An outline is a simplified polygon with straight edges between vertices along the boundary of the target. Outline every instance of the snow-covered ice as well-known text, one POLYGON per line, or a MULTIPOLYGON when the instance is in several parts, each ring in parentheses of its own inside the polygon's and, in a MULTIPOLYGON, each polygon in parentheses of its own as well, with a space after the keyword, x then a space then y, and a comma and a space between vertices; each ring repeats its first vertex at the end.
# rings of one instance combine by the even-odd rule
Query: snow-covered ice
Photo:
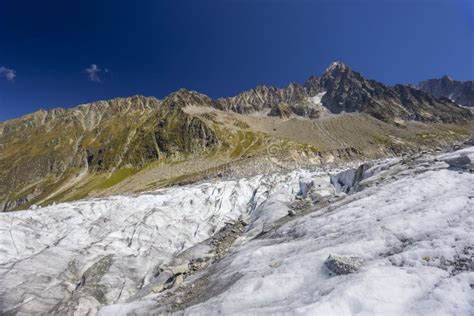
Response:
MULTIPOLYGON (((218 264, 223 269, 217 274, 223 278, 236 273, 242 276, 225 292, 205 302, 189 308, 186 312, 191 314, 220 313, 228 314, 239 313, 289 313, 313 315, 345 315, 366 314, 389 315, 471 315, 474 311, 474 276, 472 262, 474 251, 474 176, 469 173, 459 174, 445 169, 405 177, 388 184, 357 193, 339 206, 323 209, 287 224, 265 237, 252 240, 237 247, 231 255, 218 264), (345 276, 331 276, 323 264, 329 254, 357 256, 363 258, 364 264, 359 273, 345 276), (455 271, 457 257, 470 259, 471 271, 455 271)), ((214 282, 220 282, 218 277, 214 282)))
MULTIPOLYGON (((220 263, 222 270, 219 274, 223 277, 237 273, 242 276, 227 291, 207 301, 187 309, 186 313, 288 313, 318 315, 343 315, 366 314, 391 315, 472 315, 474 311, 474 268, 473 264, 474 244, 474 174, 467 172, 460 173, 445 169, 446 164, 439 162, 426 169, 416 168, 409 172, 405 169, 384 174, 395 178, 385 184, 368 188, 340 202, 288 223, 265 237, 251 240, 238 246, 230 256, 220 263), (329 254, 353 255, 363 258, 364 264, 359 273, 345 276, 331 276, 323 264, 329 254), (469 269, 455 270, 462 258, 471 265, 469 269)), ((449 158, 462 154, 472 155, 474 149, 470 149, 438 157, 449 158)))
POLYGON ((465 155, 472 158, 473 147, 437 157, 428 155, 407 163, 397 160, 381 163, 370 169, 371 175, 360 183, 359 191, 349 195, 334 193, 327 172, 299 170, 284 174, 177 187, 132 197, 116 197, 57 205, 36 210, 0 214, 1 235, 0 254, 0 309, 1 313, 85 314, 99 311, 100 315, 146 315, 164 313, 171 309, 169 302, 178 297, 184 309, 180 313, 195 315, 230 314, 373 315, 474 315, 474 174, 467 170, 452 170, 444 160, 465 155), (208 268, 186 278, 182 286, 158 293, 135 296, 157 274, 159 266, 181 252, 204 241, 226 223, 245 216, 249 223, 244 233, 235 241, 228 254, 208 268), (323 264, 330 254, 341 256, 355 256, 362 259, 362 266, 355 274, 333 275, 323 264), (312 178, 312 189, 327 201, 309 205, 307 210, 296 216, 288 216, 288 212, 308 188, 312 178), (186 304, 184 292, 180 292, 182 288, 194 289, 192 303, 186 304))
POLYGON ((80 310, 79 314, 96 311, 100 306, 124 301, 136 293, 139 288, 147 284, 159 270, 160 265, 165 264, 176 254, 208 238, 227 223, 242 217, 248 217, 250 212, 264 201, 273 191, 284 192, 290 197, 299 190, 298 175, 302 173, 311 176, 321 172, 296 171, 285 175, 258 176, 248 179, 175 187, 136 196, 119 196, 55 205, 38 209, 0 214, 0 313, 10 312, 35 313, 45 312, 69 313, 76 309, 80 310))

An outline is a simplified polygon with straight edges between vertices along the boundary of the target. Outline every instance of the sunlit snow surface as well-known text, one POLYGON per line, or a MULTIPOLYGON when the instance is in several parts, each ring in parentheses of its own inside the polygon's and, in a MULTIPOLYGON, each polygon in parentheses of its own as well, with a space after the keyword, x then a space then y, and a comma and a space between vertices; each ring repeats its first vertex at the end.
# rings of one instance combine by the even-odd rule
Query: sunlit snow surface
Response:
POLYGON ((312 98, 313 103, 316 105, 322 105, 322 101, 321 103, 323 97, 326 93, 326 91, 322 91, 324 92, 321 92, 317 94, 313 97, 312 98))
POLYGON ((246 216, 272 192, 284 192, 290 197, 294 196, 299 188, 298 181, 300 175, 314 176, 324 174, 325 183, 329 186, 327 174, 321 172, 296 171, 289 174, 262 176, 234 181, 225 181, 172 188, 132 197, 122 196, 62 204, 35 210, 6 213, 0 213, 0 311, 35 313, 52 311, 66 313, 79 308, 79 314, 98 309, 102 305, 125 301, 156 274, 160 265, 167 262, 173 255, 206 239, 229 222, 237 220, 240 216, 246 216), (110 258, 111 265, 98 283, 104 296, 101 301, 96 300, 97 292, 93 289, 77 293, 76 289, 86 271, 95 264, 110 258))
MULTIPOLYGON (((46 314, 61 311, 65 314, 94 314, 99 308, 102 315, 120 315, 128 312, 145 315, 165 312, 160 304, 160 293, 134 300, 133 295, 150 281, 159 266, 181 251, 203 241, 226 222, 248 215, 250 222, 246 232, 236 241, 229 254, 214 265, 210 288, 223 288, 211 297, 181 311, 186 314, 248 314, 367 315, 474 315, 474 274, 472 264, 474 248, 474 173, 449 169, 443 159, 464 155, 474 158, 474 147, 435 158, 430 156, 405 166, 393 160, 378 168, 375 175, 363 181, 366 185, 361 191, 318 209, 318 203, 308 215, 297 217, 263 235, 259 234, 264 226, 286 215, 289 207, 299 189, 301 178, 314 178, 320 194, 326 196, 333 193, 327 173, 322 172, 296 171, 286 174, 173 188, 134 197, 119 197, 58 205, 33 211, 0 214, 0 313, 46 314), (360 256, 364 261, 361 270, 353 275, 332 276, 323 264, 329 254, 360 256), (100 268, 99 262, 107 262, 108 269, 93 289, 75 293, 76 287, 91 266, 100 268), (459 262, 471 262, 471 268, 460 268, 459 262), (105 293, 99 301, 94 289, 105 293)), ((196 281, 197 275, 185 279, 185 284, 196 281)))
POLYGON ((366 314, 389 315, 474 315, 474 272, 468 272, 450 273, 454 267, 445 262, 455 261, 456 255, 472 260, 474 248, 474 175, 467 173, 459 174, 455 171, 439 170, 405 177, 384 186, 367 190, 352 197, 350 202, 334 209, 326 209, 288 223, 266 238, 251 241, 238 247, 234 254, 221 263, 223 278, 238 272, 243 276, 225 292, 206 302, 188 309, 188 313, 273 313, 277 312, 314 315, 345 315, 366 314), (344 255, 355 255, 364 259, 364 265, 358 274, 344 276, 330 276, 323 263, 330 253, 344 255))

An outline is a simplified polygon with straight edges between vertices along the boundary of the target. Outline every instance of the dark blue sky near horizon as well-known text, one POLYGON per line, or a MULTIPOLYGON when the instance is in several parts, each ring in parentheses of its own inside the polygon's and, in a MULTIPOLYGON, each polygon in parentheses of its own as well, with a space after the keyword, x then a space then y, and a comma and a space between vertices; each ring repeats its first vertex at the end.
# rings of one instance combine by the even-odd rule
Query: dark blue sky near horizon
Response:
POLYGON ((389 84, 414 82, 447 74, 458 80, 474 80, 474 0, 214 0, 139 0, 135 1, 115 0, 48 1, 0 0, 0 122, 43 108, 67 107, 101 99, 139 94, 161 98, 180 88, 195 90, 213 97, 231 96, 260 84, 267 84, 282 87, 291 82, 303 83, 310 75, 320 75, 333 60, 340 60, 366 77, 389 84))

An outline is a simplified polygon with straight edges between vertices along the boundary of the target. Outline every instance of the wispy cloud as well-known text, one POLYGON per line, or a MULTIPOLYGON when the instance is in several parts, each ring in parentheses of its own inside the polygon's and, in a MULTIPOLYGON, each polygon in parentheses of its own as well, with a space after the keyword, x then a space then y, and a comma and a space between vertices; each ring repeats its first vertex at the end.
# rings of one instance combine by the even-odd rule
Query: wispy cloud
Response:
POLYGON ((14 80, 16 76, 16 71, 12 69, 7 68, 3 66, 0 66, 0 76, 1 76, 5 78, 9 81, 14 81, 14 80))
POLYGON ((101 73, 108 73, 109 71, 109 69, 105 68, 103 69, 99 68, 99 66, 95 64, 91 64, 90 67, 85 69, 85 71, 88 75, 89 80, 95 82, 102 82, 101 75, 101 73))

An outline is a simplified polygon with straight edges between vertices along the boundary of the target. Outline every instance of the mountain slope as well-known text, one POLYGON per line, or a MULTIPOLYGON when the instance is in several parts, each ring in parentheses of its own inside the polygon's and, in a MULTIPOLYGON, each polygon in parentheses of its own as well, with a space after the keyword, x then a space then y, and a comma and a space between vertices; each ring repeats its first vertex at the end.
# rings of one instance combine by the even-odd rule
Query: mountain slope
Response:
POLYGON ((461 105, 468 106, 474 106, 474 81, 462 81, 454 80, 447 76, 443 76, 442 78, 438 79, 433 79, 422 81, 416 85, 417 88, 438 98, 443 97, 447 98, 461 105))
POLYGON ((189 182, 221 174, 218 169, 245 170, 252 165, 254 175, 260 167, 270 170, 282 166, 266 159, 269 152, 276 155, 278 160, 286 160, 285 164, 316 164, 343 160, 355 157, 375 158, 430 146, 442 146, 469 136, 473 123, 471 112, 445 99, 436 99, 422 92, 405 86, 387 87, 380 83, 366 79, 339 61, 329 66, 321 77, 311 77, 304 85, 292 84, 283 89, 266 86, 260 86, 233 97, 214 100, 200 93, 183 89, 173 93, 162 100, 139 96, 94 102, 69 109, 56 109, 38 112, 0 124, 0 211, 26 208, 34 204, 47 205, 56 202, 76 200, 84 197, 143 191, 169 185, 189 182))
POLYGON ((219 142, 216 136, 199 118, 189 116, 179 108, 173 108, 153 98, 133 97, 98 102, 67 110, 62 109, 38 112, 19 119, 2 123, 0 133, 2 148, 0 155, 1 178, 0 195, 12 188, 17 188, 14 192, 19 195, 19 201, 14 197, 3 197, 3 209, 10 209, 22 203, 22 196, 28 199, 48 198, 48 194, 55 192, 58 180, 69 181, 74 185, 84 177, 102 173, 113 174, 117 171, 133 172, 129 168, 139 168, 151 161, 172 157, 176 158, 209 150, 219 142), (24 192, 17 192, 20 187, 24 192))

